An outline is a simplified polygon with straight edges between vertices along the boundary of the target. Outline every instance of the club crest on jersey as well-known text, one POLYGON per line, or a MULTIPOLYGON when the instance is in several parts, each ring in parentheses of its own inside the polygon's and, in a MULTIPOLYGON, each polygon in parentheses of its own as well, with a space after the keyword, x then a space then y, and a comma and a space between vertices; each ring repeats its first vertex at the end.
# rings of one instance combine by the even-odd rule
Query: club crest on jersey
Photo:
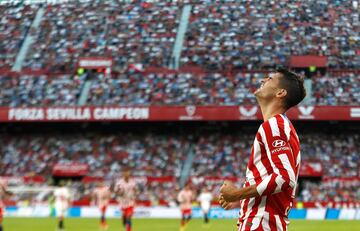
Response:
POLYGON ((285 146, 286 144, 286 142, 282 140, 276 140, 272 142, 272 146, 276 148, 285 146))

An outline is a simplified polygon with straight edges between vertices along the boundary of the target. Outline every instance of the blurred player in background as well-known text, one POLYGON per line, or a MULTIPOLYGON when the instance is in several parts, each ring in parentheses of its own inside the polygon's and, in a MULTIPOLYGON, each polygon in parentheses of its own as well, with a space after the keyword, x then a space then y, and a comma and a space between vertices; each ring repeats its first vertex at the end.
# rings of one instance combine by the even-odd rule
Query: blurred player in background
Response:
POLYGON ((288 70, 284 69, 279 69, 275 73, 271 73, 261 81, 261 85, 254 93, 261 109, 264 121, 259 128, 255 138, 246 172, 246 180, 243 188, 239 189, 234 186, 231 182, 226 181, 221 188, 220 193, 219 201, 222 207, 226 209, 230 209, 238 206, 240 201, 240 213, 238 223, 239 227, 238 231, 255 230, 271 230, 286 231, 289 223, 288 218, 288 214, 294 200, 300 166, 300 144, 299 139, 293 126, 285 114, 287 110, 301 102, 304 98, 306 94, 303 82, 303 78, 288 70))
POLYGON ((111 196, 110 187, 104 184, 106 183, 102 182, 99 182, 94 190, 92 198, 93 198, 93 201, 95 201, 101 213, 100 224, 100 228, 104 230, 108 229, 108 225, 106 221, 106 211, 111 198, 111 196))
POLYGON ((210 191, 206 188, 205 187, 199 196, 198 199, 199 203, 200 201, 200 206, 204 216, 204 223, 207 224, 209 223, 209 213, 211 206, 211 202, 213 198, 213 196, 210 191))
POLYGON ((0 178, 0 231, 3 231, 3 227, 2 224, 3 218, 5 211, 5 206, 3 200, 7 197, 11 196, 12 194, 7 188, 7 184, 5 180, 1 180, 0 178))
POLYGON ((130 173, 129 171, 125 171, 122 179, 120 179, 116 182, 114 190, 118 196, 119 204, 122 211, 123 225, 125 227, 126 231, 131 231, 132 229, 132 217, 134 212, 134 208, 136 200, 137 190, 137 186, 136 181, 130 178, 130 173))
POLYGON ((70 192, 68 188, 66 187, 64 182, 61 182, 59 187, 56 189, 54 191, 55 204, 56 214, 58 218, 58 230, 60 231, 65 229, 64 222, 64 217, 66 216, 67 212, 68 209, 71 204, 70 196, 70 192))
POLYGON ((194 199, 192 190, 191 189, 190 184, 187 184, 179 193, 177 197, 179 204, 180 202, 180 207, 182 215, 181 221, 180 228, 181 231, 185 230, 186 226, 191 219, 192 213, 192 203, 193 199, 194 199))

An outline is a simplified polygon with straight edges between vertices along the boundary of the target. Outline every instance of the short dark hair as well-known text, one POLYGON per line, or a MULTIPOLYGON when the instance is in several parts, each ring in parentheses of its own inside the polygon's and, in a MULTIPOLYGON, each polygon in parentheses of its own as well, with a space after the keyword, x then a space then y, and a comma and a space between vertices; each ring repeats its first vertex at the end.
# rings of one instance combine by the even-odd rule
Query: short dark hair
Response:
POLYGON ((288 109, 298 104, 305 98, 306 94, 306 90, 304 86, 304 77, 287 69, 283 68, 279 68, 275 71, 283 75, 280 79, 280 86, 286 90, 287 92, 284 103, 285 108, 288 109))

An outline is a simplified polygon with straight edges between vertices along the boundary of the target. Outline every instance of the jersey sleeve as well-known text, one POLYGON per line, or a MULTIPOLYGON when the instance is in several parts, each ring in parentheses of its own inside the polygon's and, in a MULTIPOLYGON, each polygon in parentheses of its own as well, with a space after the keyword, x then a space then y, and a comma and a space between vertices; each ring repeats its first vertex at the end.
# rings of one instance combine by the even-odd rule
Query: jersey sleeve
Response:
POLYGON ((266 154, 270 164, 271 173, 267 177, 263 178, 261 182, 257 183, 257 191, 259 195, 268 195, 277 193, 288 190, 296 186, 295 170, 292 150, 289 141, 289 135, 287 135, 283 128, 277 124, 276 120, 274 119, 262 125, 259 130, 260 134, 261 144, 265 146, 266 154))

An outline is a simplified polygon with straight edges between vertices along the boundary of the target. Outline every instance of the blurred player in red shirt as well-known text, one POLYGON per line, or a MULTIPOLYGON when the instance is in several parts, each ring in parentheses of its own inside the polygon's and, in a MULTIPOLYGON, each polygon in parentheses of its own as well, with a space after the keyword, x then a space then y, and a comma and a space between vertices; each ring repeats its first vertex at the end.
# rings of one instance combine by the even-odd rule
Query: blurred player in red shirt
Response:
POLYGON ((3 218, 5 211, 5 205, 3 201, 6 197, 11 196, 12 194, 7 188, 7 184, 5 180, 0 180, 0 231, 3 231, 3 227, 2 224, 3 218))
POLYGON ((134 212, 134 208, 136 201, 137 190, 137 186, 136 181, 130 178, 130 173, 131 172, 127 171, 123 173, 123 178, 118 180, 115 185, 114 189, 116 193, 119 197, 118 198, 119 204, 122 211, 123 225, 126 229, 126 231, 131 231, 132 227, 132 220, 131 220, 134 212))
POLYGON ((182 215, 181 221, 180 228, 181 231, 185 229, 186 226, 191 219, 192 213, 192 202, 194 199, 193 193, 189 184, 187 184, 179 193, 177 197, 179 204, 180 202, 180 207, 182 215))
POLYGON ((288 214, 293 204, 296 189, 300 166, 301 155, 300 154, 300 141, 293 126, 285 114, 287 110, 301 102, 304 98, 306 94, 302 77, 288 70, 282 69, 278 69, 275 73, 271 73, 261 81, 261 86, 254 93, 261 109, 264 121, 259 128, 255 137, 246 173, 246 180, 243 188, 239 189, 227 181, 221 186, 219 201, 223 208, 229 209, 240 206, 240 210, 238 222, 238 231, 254 230, 269 231, 286 231, 289 223, 288 218, 288 214))
POLYGON ((94 190, 93 195, 93 201, 96 201, 96 203, 101 213, 100 227, 105 230, 108 229, 108 225, 106 221, 106 213, 107 207, 110 201, 111 197, 110 187, 104 184, 106 183, 102 182, 99 182, 94 190))

